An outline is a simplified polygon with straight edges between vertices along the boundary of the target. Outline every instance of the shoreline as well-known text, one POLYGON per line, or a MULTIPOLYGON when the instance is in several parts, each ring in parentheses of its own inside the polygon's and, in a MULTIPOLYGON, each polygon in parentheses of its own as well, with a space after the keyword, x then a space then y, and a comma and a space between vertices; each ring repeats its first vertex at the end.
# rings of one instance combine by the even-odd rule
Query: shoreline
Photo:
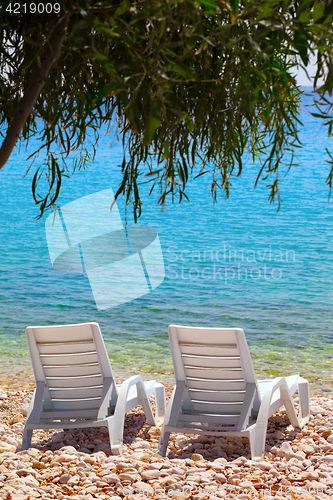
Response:
MULTIPOLYGON (((31 366, 25 365, 20 371, 16 372, 13 368, 9 371, 3 367, 0 367, 0 389, 11 390, 31 390, 35 388, 35 381, 32 368, 31 366)), ((147 373, 140 370, 133 369, 132 371, 123 367, 121 369, 114 363, 112 364, 116 383, 119 385, 126 379, 134 374, 138 374, 142 376, 143 380, 155 380, 163 384, 166 388, 171 389, 175 386, 175 377, 168 374, 147 373)), ((310 397, 313 396, 333 397, 333 381, 312 380, 305 375, 301 375, 309 381, 310 389, 310 397)), ((263 375, 257 374, 257 379, 260 380, 269 378, 273 379, 273 376, 263 375)))
MULTIPOLYGON (((124 450, 122 456, 113 456, 110 452, 107 428, 81 429, 68 432, 34 431, 31 449, 24 451, 18 450, 22 436, 28 400, 32 394, 31 390, 0 392, 0 498, 8 500, 31 500, 35 498, 45 500, 91 500, 95 498, 103 500, 169 499, 182 500, 256 499, 275 500, 288 499, 292 500, 329 499, 333 496, 333 422, 333 399, 325 397, 312 397, 310 422, 301 430, 292 428, 285 412, 281 409, 269 419, 264 460, 254 463, 250 458, 249 447, 246 438, 200 437, 172 433, 169 443, 168 454, 165 459, 156 453, 161 428, 149 426, 146 422, 142 409, 138 407, 126 415, 124 435, 124 450)), ((171 390, 167 388, 166 393, 170 397, 171 390)))

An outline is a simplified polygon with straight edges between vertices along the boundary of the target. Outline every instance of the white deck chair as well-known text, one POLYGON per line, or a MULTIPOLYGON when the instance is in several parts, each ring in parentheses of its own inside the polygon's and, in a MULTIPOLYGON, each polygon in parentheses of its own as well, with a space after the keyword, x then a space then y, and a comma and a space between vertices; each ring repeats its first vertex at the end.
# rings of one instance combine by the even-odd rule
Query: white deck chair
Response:
POLYGON ((144 382, 139 375, 129 377, 118 389, 116 385, 106 349, 98 323, 85 323, 70 325, 28 327, 26 331, 30 354, 36 381, 36 388, 29 408, 24 431, 22 449, 27 449, 31 443, 33 429, 66 429, 108 426, 112 454, 122 454, 122 448, 125 413, 141 403, 150 426, 163 422, 165 411, 165 399, 164 386, 154 381, 144 382), (155 391, 156 407, 155 421, 148 397, 155 391))
POLYGON ((167 409, 159 445, 159 453, 165 457, 169 438, 171 432, 177 432, 193 434, 205 434, 223 436, 245 436, 249 438, 252 459, 261 460, 264 454, 268 418, 284 404, 293 427, 301 427, 309 420, 309 386, 307 381, 299 376, 279 377, 272 380, 257 381, 243 329, 211 328, 200 328, 170 325, 169 336, 176 381, 176 385, 167 409), (300 411, 298 417, 291 397, 298 388, 300 411))

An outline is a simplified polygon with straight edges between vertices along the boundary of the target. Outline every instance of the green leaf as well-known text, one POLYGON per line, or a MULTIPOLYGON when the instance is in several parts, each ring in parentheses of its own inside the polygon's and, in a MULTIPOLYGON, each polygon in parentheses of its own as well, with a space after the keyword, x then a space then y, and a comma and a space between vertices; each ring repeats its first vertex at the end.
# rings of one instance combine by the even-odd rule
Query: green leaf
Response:
POLYGON ((115 94, 115 95, 120 92, 126 90, 126 88, 124 80, 119 80, 121 81, 115 81, 111 82, 107 85, 96 95, 95 104, 96 105, 100 105, 100 104, 106 96, 110 95, 111 94, 115 94))
POLYGON ((127 0, 124 0, 120 5, 116 11, 114 15, 114 17, 117 17, 126 12, 130 9, 130 5, 128 4, 127 0))
POLYGON ((200 3, 206 13, 213 14, 215 13, 218 7, 215 1, 211 0, 199 0, 200 3))
POLYGON ((145 177, 156 176, 158 176, 161 171, 162 173, 163 169, 159 169, 157 170, 151 171, 145 174, 145 177))
POLYGON ((189 131, 193 131, 195 127, 195 126, 190 116, 186 113, 185 117, 184 115, 184 120, 187 128, 189 131))
POLYGON ((105 24, 103 24, 96 18, 94 18, 93 23, 94 28, 98 33, 106 35, 109 37, 114 37, 118 38, 119 36, 119 34, 111 27, 105 24))
POLYGON ((109 61, 108 57, 103 54, 102 54, 94 47, 92 47, 92 49, 95 59, 102 61, 106 61, 107 62, 109 61))
POLYGON ((307 23, 309 22, 311 18, 311 14, 310 10, 304 10, 300 15, 298 20, 302 23, 307 23))
POLYGON ((163 154, 162 159, 166 160, 169 156, 169 144, 164 144, 163 147, 163 154))
POLYGON ((152 113, 149 118, 149 119, 145 133, 144 139, 144 143, 146 144, 150 142, 153 138, 155 133, 155 131, 159 126, 161 123, 161 119, 152 113))
POLYGON ((36 197, 36 190, 38 179, 38 175, 40 168, 41 167, 38 167, 33 178, 32 185, 32 192, 35 203, 38 204, 38 201, 36 197))
POLYGON ((123 191, 124 190, 129 176, 128 169, 126 169, 123 175, 123 178, 119 187, 115 195, 115 201, 116 201, 118 197, 123 191))
POLYGON ((294 46, 298 52, 304 64, 307 65, 308 63, 308 58, 307 51, 308 45, 307 38, 302 34, 298 31, 294 31, 294 46))
POLYGON ((238 13, 239 4, 239 0, 231 0, 232 12, 233 16, 236 16, 238 13))
POLYGON ((182 193, 183 195, 190 204, 191 202, 189 198, 184 191, 182 193))
POLYGON ((194 180, 209 172, 209 171, 206 170, 206 171, 201 172, 192 179, 194 180))
POLYGON ((189 80, 195 80, 196 76, 195 71, 191 68, 184 64, 170 64, 164 67, 165 72, 171 71, 176 73, 180 75, 189 80))
POLYGON ((313 10, 313 21, 316 23, 319 19, 323 17, 325 9, 325 4, 321 2, 317 1, 314 3, 313 10))

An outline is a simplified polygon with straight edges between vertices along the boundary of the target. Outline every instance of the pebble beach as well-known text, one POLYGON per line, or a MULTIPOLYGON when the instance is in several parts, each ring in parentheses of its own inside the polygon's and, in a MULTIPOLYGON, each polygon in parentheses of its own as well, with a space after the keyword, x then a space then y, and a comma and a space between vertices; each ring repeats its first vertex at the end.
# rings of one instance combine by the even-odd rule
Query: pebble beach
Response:
MULTIPOLYGON (((309 423, 301 430, 292 428, 285 412, 281 409, 269 419, 266 443, 266 453, 263 462, 251 461, 247 438, 225 438, 209 436, 187 436, 180 434, 171 434, 167 457, 161 457, 157 452, 160 428, 148 426, 142 410, 139 406, 125 416, 124 449, 122 456, 111 455, 107 428, 83 429, 67 432, 35 431, 30 450, 20 451, 26 413, 32 393, 31 389, 0 390, 0 498, 8 500, 26 500, 30 499, 90 500, 97 498, 102 500, 169 499, 217 500, 222 498, 249 499, 260 498, 268 500, 290 499, 304 500, 333 498, 333 399, 319 394, 311 395, 311 415, 309 423)), ((171 387, 166 387, 167 400, 171 393, 171 387)))

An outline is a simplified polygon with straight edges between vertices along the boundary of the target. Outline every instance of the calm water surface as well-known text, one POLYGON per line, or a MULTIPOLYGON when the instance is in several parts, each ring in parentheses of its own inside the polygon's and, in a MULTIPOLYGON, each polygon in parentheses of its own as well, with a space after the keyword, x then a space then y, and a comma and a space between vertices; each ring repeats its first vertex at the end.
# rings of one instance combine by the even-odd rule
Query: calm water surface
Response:
MULTIPOLYGON (((44 220, 33 220, 37 213, 31 194, 32 173, 23 178, 28 165, 26 158, 36 144, 31 143, 28 150, 16 151, 0 174, 1 187, 0 200, 0 359, 3 380, 33 380, 25 334, 26 325, 57 324, 96 321, 100 324, 115 372, 120 380, 130 373, 141 372, 165 381, 172 381, 173 372, 166 328, 171 323, 202 326, 241 327, 246 333, 256 370, 262 377, 299 372, 323 389, 333 388, 333 245, 332 241, 333 203, 327 203, 328 191, 325 182, 329 168, 325 151, 332 143, 318 121, 305 111, 301 111, 301 118, 305 125, 299 135, 305 147, 297 153, 299 164, 281 179, 282 206, 279 212, 267 202, 268 192, 263 181, 253 190, 259 166, 248 163, 241 178, 233 180, 230 199, 213 204, 209 194, 210 178, 201 177, 187 189, 192 203, 169 204, 163 212, 156 205, 157 196, 144 195, 143 215, 138 224, 155 228, 159 234, 165 262, 166 278, 158 288, 137 300, 103 311, 97 311, 87 277, 59 273, 51 267, 45 235, 44 220)), ((122 149, 116 142, 110 150, 110 136, 102 137, 94 165, 65 182, 59 202, 60 206, 81 197, 110 187, 116 190, 120 181, 119 165, 122 159, 122 149)), ((124 220, 124 204, 122 199, 117 205, 124 220)), ((312 100, 308 97, 303 99, 302 109, 312 100)))

